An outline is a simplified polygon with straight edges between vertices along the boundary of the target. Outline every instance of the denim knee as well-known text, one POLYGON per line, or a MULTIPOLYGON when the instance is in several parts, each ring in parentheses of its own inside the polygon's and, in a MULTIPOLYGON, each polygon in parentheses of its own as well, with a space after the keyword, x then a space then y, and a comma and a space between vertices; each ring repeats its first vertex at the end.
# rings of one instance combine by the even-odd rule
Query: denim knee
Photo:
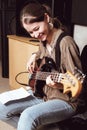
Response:
POLYGON ((8 113, 6 109, 6 106, 4 105, 0 102, 0 120, 7 120, 11 117, 8 116, 8 113))

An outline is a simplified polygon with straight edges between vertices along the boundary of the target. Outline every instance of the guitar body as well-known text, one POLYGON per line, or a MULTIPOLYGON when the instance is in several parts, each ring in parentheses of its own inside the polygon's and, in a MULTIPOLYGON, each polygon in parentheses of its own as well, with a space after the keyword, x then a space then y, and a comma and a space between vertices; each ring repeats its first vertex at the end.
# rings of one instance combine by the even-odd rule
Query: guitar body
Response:
MULTIPOLYGON (((45 57, 41 60, 42 59, 37 60, 38 70, 42 72, 51 72, 52 70, 56 70, 56 65, 52 58, 46 57, 45 57)), ((41 97, 45 96, 44 91, 43 93, 43 88, 46 83, 46 81, 39 80, 35 80, 32 78, 33 76, 32 74, 31 77, 29 80, 29 85, 33 88, 35 93, 34 94, 35 96, 43 98, 41 97)))

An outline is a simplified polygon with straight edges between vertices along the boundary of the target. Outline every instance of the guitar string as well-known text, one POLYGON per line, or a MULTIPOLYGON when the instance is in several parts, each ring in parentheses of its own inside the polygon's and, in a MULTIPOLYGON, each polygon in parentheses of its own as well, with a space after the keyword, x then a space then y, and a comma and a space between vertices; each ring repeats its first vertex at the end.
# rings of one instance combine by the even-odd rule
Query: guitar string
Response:
POLYGON ((67 80, 69 80, 70 79, 66 80, 64 75, 66 74, 61 74, 60 80, 58 81, 58 79, 60 75, 60 74, 56 72, 57 73, 53 72, 43 72, 37 71, 39 72, 34 71, 33 75, 32 73, 31 79, 45 80, 47 79, 45 78, 49 75, 51 75, 51 78, 54 79, 52 80, 56 82, 61 82, 62 79, 62 83, 67 83, 67 84, 71 82, 67 80))

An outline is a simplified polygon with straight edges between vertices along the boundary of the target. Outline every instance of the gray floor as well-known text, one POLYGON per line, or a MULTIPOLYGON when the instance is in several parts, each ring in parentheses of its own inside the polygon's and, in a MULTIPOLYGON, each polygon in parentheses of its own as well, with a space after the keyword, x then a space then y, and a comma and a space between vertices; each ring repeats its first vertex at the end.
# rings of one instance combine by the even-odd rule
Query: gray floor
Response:
MULTIPOLYGON (((9 79, 7 78, 3 78, 2 76, 1 63, 0 61, 0 93, 5 92, 3 91, 8 91, 10 89, 9 86, 9 79)), ((12 127, 13 126, 7 124, 7 123, 0 121, 0 130, 16 130, 16 129, 12 127)))

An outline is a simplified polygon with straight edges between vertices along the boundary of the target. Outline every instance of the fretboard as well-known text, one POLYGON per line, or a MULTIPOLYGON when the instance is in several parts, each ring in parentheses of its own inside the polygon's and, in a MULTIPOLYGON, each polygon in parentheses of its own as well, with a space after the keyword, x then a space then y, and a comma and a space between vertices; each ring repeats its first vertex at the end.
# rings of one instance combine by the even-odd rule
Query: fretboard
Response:
POLYGON ((60 73, 56 72, 46 72, 36 71, 38 72, 34 72, 32 76, 33 79, 41 80, 45 81, 48 76, 51 75, 51 79, 55 82, 59 82, 60 78, 60 73))

